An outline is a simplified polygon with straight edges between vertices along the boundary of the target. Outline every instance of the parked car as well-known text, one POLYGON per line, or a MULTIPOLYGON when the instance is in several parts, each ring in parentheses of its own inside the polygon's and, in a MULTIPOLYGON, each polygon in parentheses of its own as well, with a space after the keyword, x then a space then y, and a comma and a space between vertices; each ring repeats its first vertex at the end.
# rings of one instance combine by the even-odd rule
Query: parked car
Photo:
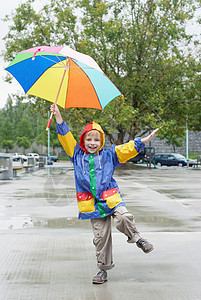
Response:
POLYGON ((51 154, 48 156, 48 154, 44 153, 43 152, 42 156, 45 156, 50 158, 53 162, 55 162, 60 158, 56 155, 51 154))
POLYGON ((17 161, 21 160, 22 162, 27 161, 27 156, 23 155, 25 154, 19 153, 13 153, 13 158, 12 156, 13 160, 13 161, 17 161))
POLYGON ((152 147, 145 147, 143 151, 141 151, 138 155, 133 158, 132 158, 128 161, 135 163, 139 162, 144 163, 142 162, 147 162, 149 161, 149 157, 151 156, 151 160, 152 160, 155 154, 155 149, 152 147))
MULTIPOLYGON (((155 155, 153 159, 153 163, 159 166, 164 166, 162 165, 171 166, 179 166, 184 167, 182 166, 187 166, 187 159, 183 155, 176 153, 159 153, 155 155)), ((190 159, 189 160, 189 166, 192 166, 197 163, 194 160, 190 159)))
POLYGON ((36 153, 27 153, 27 157, 34 157, 38 162, 39 159, 39 155, 36 153))

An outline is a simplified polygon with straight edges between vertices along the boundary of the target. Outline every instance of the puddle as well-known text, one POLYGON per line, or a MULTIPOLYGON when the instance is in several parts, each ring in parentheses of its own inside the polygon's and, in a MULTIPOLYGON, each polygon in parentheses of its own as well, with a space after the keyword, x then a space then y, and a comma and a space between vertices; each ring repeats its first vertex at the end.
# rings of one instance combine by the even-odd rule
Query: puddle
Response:
POLYGON ((76 205, 77 205, 76 192, 77 191, 73 188, 66 188, 64 189, 60 189, 55 191, 55 189, 50 189, 50 190, 43 193, 36 193, 34 196, 34 197, 42 199, 44 199, 50 204, 54 206, 67 206, 71 204, 76 205))
POLYGON ((11 183, 9 182, 11 181, 0 180, 0 185, 3 185, 11 183))
MULTIPOLYGON (((1 210, 0 229, 11 229, 9 230, 36 228, 34 229, 47 228, 56 229, 69 228, 73 229, 82 228, 91 229, 90 220, 83 221, 77 219, 77 203, 73 169, 70 165, 67 167, 51 167, 35 173, 34 177, 27 175, 17 179, 19 181, 0 181, 1 185, 11 184, 11 188, 7 185, 1 194, 2 199, 1 206, 1 210)), ((151 170, 133 165, 121 167, 115 170, 118 183, 118 175, 121 179, 122 188, 121 192, 125 199, 129 199, 127 207, 130 212, 134 215, 137 227, 141 231, 179 232, 188 231, 200 231, 201 222, 201 218, 193 218, 196 214, 189 209, 194 205, 197 214, 200 197, 198 184, 195 189, 190 190, 190 185, 183 184, 185 171, 179 169, 180 176, 176 177, 173 171, 151 170), (168 210, 161 205, 158 211, 154 201, 158 200, 154 198, 150 203, 150 207, 146 208, 140 205, 140 199, 148 195, 149 190, 154 191, 153 198, 157 193, 168 195, 169 198, 177 199, 183 203, 180 204, 187 208, 185 213, 181 212, 176 215, 175 211, 171 212, 172 207, 168 210), (139 199, 139 206, 135 206, 135 202, 133 202, 133 192, 139 199), (189 200, 195 200, 194 204, 189 200)), ((198 181, 191 178, 193 184, 198 181)), ((188 173, 186 176, 190 178, 188 173)), ((178 205, 175 209, 179 209, 178 205)))
POLYGON ((42 173, 44 174, 42 175, 46 177, 47 175, 52 177, 60 175, 71 176, 72 176, 73 173, 74 175, 74 171, 73 167, 67 166, 69 167, 62 167, 64 168, 60 167, 61 168, 57 167, 54 167, 50 168, 52 167, 47 168, 47 172, 46 173, 42 173))
POLYGON ((0 222, 0 229, 11 229, 9 230, 16 229, 29 228, 34 226, 33 223, 32 218, 28 216, 15 216, 17 217, 13 217, 5 219, 6 220, 1 219, 0 222))
POLYGON ((154 228, 158 231, 159 228, 161 232, 162 231, 165 232, 169 231, 174 232, 183 231, 184 229, 184 222, 178 221, 180 220, 172 219, 167 217, 161 216, 148 216, 140 217, 139 216, 135 218, 136 222, 136 224, 143 224, 150 227, 150 226, 154 228))
POLYGON ((89 220, 80 220, 77 218, 54 218, 50 219, 42 218, 33 218, 29 216, 19 216, 10 218, 4 220, 1 219, 0 224, 0 229, 7 229, 14 230, 18 229, 39 228, 59 229, 72 228, 76 229, 79 228, 86 229, 90 229, 91 225, 89 220))
POLYGON ((168 195, 171 198, 176 199, 196 199, 200 200, 200 193, 198 191, 194 190, 192 190, 193 192, 188 191, 190 190, 183 190, 179 189, 175 190, 167 189, 155 189, 155 191, 159 192, 159 193, 168 195))
POLYGON ((88 220, 82 221, 84 220, 80 220, 77 218, 55 218, 57 219, 35 220, 33 221, 34 227, 45 228, 59 229, 64 228, 91 228, 90 221, 88 220))
POLYGON ((140 228, 145 227, 152 231, 171 232, 175 232, 180 231, 178 232, 188 231, 187 226, 186 228, 187 225, 184 220, 175 218, 171 218, 164 215, 161 215, 161 212, 154 211, 144 210, 144 206, 142 209, 138 206, 127 206, 129 212, 131 212, 134 216, 137 228, 140 228))

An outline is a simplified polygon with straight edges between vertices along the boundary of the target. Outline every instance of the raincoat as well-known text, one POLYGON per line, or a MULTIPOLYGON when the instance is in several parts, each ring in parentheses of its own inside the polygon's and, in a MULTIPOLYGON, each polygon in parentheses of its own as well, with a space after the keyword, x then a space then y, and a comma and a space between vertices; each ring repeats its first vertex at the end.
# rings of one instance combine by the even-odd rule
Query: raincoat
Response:
POLYGON ((115 208, 119 206, 125 206, 125 203, 123 199, 118 186, 113 176, 114 171, 116 167, 120 166, 128 160, 136 155, 143 150, 145 145, 142 143, 140 137, 121 145, 112 145, 111 148, 103 149, 105 138, 104 133, 100 125, 94 122, 87 124, 80 138, 80 144, 77 143, 64 120, 62 123, 56 125, 59 140, 74 166, 75 182, 76 185, 77 199, 79 211, 78 219, 93 219, 105 217, 112 213, 115 208), (92 154, 88 153, 84 147, 84 134, 93 129, 99 131, 101 135, 101 146, 97 153, 92 154))

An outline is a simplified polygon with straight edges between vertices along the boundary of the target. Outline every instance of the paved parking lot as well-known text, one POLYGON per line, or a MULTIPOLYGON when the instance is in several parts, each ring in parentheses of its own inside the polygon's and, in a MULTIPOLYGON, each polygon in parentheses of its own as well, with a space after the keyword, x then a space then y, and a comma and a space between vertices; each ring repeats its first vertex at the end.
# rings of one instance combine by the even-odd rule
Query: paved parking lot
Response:
POLYGON ((27 174, 22 173, 12 181, 0 181, 0 246, 0 299, 5 300, 45 299, 49 300, 92 299, 111 300, 116 299, 159 300, 201 300, 201 254, 201 169, 164 167, 155 169, 136 167, 131 164, 119 169, 115 172, 115 177, 119 185, 129 210, 134 214, 137 226, 143 236, 153 242, 155 247, 153 252, 145 254, 134 245, 126 243, 126 238, 113 227, 113 243, 115 268, 108 272, 108 282, 103 285, 92 285, 91 280, 97 270, 94 247, 92 241, 92 234, 89 221, 78 221, 77 216, 77 209, 72 165, 68 163, 54 163, 53 166, 27 174))

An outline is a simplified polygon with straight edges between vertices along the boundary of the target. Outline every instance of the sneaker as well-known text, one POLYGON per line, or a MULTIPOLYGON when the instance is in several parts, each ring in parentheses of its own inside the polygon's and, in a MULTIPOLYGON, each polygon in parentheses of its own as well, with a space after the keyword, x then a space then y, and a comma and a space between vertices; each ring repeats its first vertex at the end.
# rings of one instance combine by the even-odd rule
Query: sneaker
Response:
POLYGON ((138 247, 142 249, 145 253, 149 253, 150 252, 154 249, 153 245, 146 240, 142 238, 141 238, 136 242, 138 243, 136 243, 138 247))
POLYGON ((107 282, 107 272, 104 270, 99 270, 98 272, 94 277, 92 282, 94 283, 92 284, 101 284, 105 282, 106 280, 107 282))

